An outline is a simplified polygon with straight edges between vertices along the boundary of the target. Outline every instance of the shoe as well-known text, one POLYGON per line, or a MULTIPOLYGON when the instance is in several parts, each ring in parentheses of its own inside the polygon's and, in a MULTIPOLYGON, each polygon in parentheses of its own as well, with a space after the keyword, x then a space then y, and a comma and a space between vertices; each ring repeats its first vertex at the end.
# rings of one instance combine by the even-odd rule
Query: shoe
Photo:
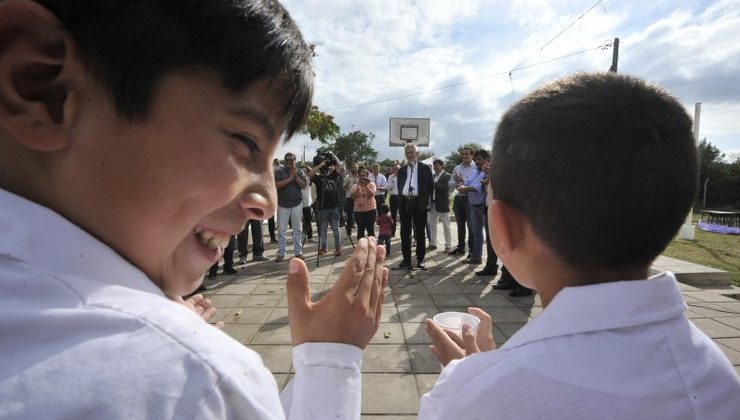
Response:
POLYGON ((270 241, 270 243, 277 243, 277 240, 275 238, 271 238, 270 241))
POLYGON ((533 294, 533 290, 525 287, 518 287, 514 289, 514 290, 509 293, 509 296, 514 297, 520 297, 529 296, 533 294))
POLYGON ((493 289, 498 290, 513 290, 516 288, 516 284, 512 283, 503 282, 499 281, 496 285, 493 286, 493 289))
POLYGON ((302 254, 298 254, 297 256, 296 254, 294 258, 299 258, 297 259, 305 260, 304 256, 302 254))
POLYGON ((417 262, 417 268, 422 270, 426 270, 426 267, 423 261, 419 262, 417 262))
POLYGON ((335 250, 335 254, 333 255, 337 256, 341 256, 342 254, 342 249, 339 247, 338 246, 335 250))
POLYGON ((224 267, 223 272, 226 274, 235 274, 239 272, 232 267, 224 267))
POLYGON ((252 260, 255 261, 269 261, 269 258, 262 255, 258 255, 260 256, 254 256, 252 260))
POLYGON ((238 263, 239 265, 243 265, 247 264, 247 259, 245 255, 244 257, 240 257, 238 263))
POLYGON ((445 255, 446 254, 449 254, 451 252, 451 248, 448 246, 446 246, 444 250, 445 255))
MULTIPOLYGON (((201 282, 201 285, 192 293, 194 294, 207 291, 207 287, 203 284, 201 282)), ((210 275, 209 276, 210 278, 210 275)))
POLYGON ((436 250, 437 248, 437 246, 435 245, 429 245, 426 249, 427 251, 436 250))
POLYGON ((316 241, 315 239, 311 238, 307 238, 307 242, 311 243, 315 243, 316 241))
POLYGON ((457 248, 449 253, 449 255, 465 255, 465 250, 463 249, 457 248))
POLYGON ((327 254, 327 249, 324 247, 323 247, 319 249, 318 254, 319 255, 323 255, 327 254))
POLYGON ((481 258, 470 257, 463 261, 466 263, 469 264, 481 264, 482 262, 482 258, 481 258))
POLYGON ((483 276, 494 276, 497 274, 498 270, 498 265, 496 265, 492 267, 485 266, 483 270, 477 271, 475 273, 476 275, 483 276))
POLYGON ((208 278, 211 279, 215 278, 217 276, 217 272, 210 271, 208 274, 208 278))
POLYGON ((410 268, 411 264, 410 261, 406 260, 404 260, 399 264, 398 268, 410 268))
POLYGON ((278 255, 275 259, 274 261, 277 262, 283 261, 285 258, 285 256, 283 255, 278 255))

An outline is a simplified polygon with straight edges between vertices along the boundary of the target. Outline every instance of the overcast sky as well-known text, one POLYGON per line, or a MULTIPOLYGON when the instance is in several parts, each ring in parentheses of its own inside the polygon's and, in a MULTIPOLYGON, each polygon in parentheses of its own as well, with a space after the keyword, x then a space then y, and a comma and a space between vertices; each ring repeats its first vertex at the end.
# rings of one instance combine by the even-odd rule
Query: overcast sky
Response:
MULTIPOLYGON (((697 1, 633 0, 603 1, 583 15, 597 0, 552 1, 530 0, 282 0, 308 41, 317 44, 315 104, 332 114, 343 132, 358 130, 375 133, 380 158, 402 159, 402 149, 388 147, 388 117, 431 117, 431 148, 421 148, 442 157, 464 142, 490 143, 498 120, 508 105, 541 83, 575 71, 604 71, 611 65, 612 49, 595 48, 620 37, 619 72, 643 77, 673 92, 693 116, 695 102, 703 102, 699 135, 727 153, 740 153, 740 0, 697 1), (356 105, 435 89, 468 81, 455 87, 364 106, 356 105), (560 59, 556 58, 590 49, 594 50, 560 59), (521 70, 509 71, 521 66, 532 66, 521 70)), ((300 134, 278 150, 279 158, 288 150, 300 156, 305 145, 307 158, 311 158, 319 144, 300 134)))

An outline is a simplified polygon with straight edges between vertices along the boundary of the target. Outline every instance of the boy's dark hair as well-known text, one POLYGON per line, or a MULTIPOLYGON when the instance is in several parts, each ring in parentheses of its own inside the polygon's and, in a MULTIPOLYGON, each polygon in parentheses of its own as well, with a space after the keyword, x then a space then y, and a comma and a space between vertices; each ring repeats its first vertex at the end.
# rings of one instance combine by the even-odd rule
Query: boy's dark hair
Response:
POLYGON ((204 68, 216 70, 223 76, 223 87, 232 92, 240 92, 259 79, 268 79, 285 102, 280 112, 286 123, 284 133, 289 139, 303 124, 310 110, 313 87, 313 73, 311 67, 311 47, 304 41, 298 28, 284 8, 275 0, 74 0, 36 0, 54 14, 73 38, 86 66, 111 92, 118 112, 132 119, 146 118, 158 81, 168 72, 185 68, 204 68))
POLYGON ((482 156, 484 160, 485 159, 489 159, 490 157, 490 155, 488 151, 484 149, 478 149, 480 150, 476 150, 473 155, 473 159, 475 159, 480 156, 482 156))
POLYGON ((681 104, 669 94, 636 78, 610 73, 578 74, 549 83, 523 98, 507 111, 499 124, 493 144, 492 183, 494 197, 521 211, 532 225, 534 231, 556 255, 572 266, 587 268, 644 266, 650 263, 671 241, 692 205, 697 189, 697 154, 692 131, 692 122, 681 104))
POLYGON ((378 208, 379 213, 382 214, 388 214, 390 210, 389 211, 389 206, 385 204, 380 204, 378 208))
POLYGON ((435 164, 439 165, 444 166, 444 162, 440 159, 435 159, 433 162, 433 164, 435 164))

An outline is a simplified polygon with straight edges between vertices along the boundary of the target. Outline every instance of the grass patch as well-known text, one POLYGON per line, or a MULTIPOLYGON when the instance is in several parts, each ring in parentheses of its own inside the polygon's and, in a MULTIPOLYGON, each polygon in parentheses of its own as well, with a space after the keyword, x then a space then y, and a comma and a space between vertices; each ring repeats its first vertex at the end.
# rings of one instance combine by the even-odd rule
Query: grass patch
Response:
POLYGON ((736 286, 740 286, 740 235, 728 235, 706 232, 696 227, 696 234, 694 240, 685 240, 678 238, 674 239, 662 254, 666 256, 727 271, 730 273, 731 283, 736 286))

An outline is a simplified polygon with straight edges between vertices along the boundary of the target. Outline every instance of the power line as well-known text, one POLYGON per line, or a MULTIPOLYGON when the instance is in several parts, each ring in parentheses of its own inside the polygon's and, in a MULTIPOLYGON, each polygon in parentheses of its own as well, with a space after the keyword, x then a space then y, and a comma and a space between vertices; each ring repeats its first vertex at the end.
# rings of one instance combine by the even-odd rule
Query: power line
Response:
POLYGON ((541 51, 561 35, 576 23, 580 20, 593 9, 600 4, 603 3, 603 0, 599 0, 595 3, 588 9, 561 31, 541 47, 540 50, 541 51))
POLYGON ((510 71, 506 71, 485 76, 478 78, 452 84, 433 89, 411 93, 403 95, 381 99, 373 101, 326 109, 325 112, 341 110, 365 106, 394 101, 420 95, 439 91, 491 78, 510 74, 517 71, 536 66, 549 63, 555 61, 599 49, 606 50, 612 46, 611 40, 596 47, 571 53, 558 57, 544 61, 527 65, 516 67, 510 71))

